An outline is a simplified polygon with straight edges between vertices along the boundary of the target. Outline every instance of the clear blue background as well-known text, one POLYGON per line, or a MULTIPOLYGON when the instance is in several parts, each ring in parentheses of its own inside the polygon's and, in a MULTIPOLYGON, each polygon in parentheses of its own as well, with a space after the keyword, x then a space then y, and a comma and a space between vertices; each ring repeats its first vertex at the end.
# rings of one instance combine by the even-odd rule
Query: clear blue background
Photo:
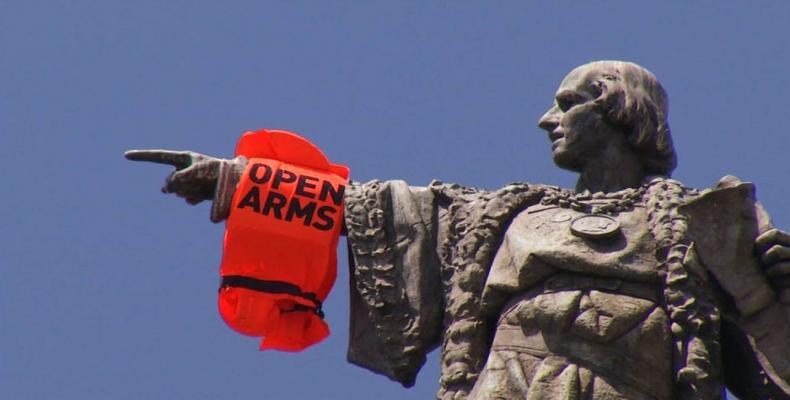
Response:
POLYGON ((347 335, 347 271, 341 260, 339 280, 325 307, 333 333, 328 340, 300 354, 259 353, 256 340, 238 335, 225 326, 215 310, 223 226, 209 223, 207 203, 194 208, 158 192, 168 167, 127 162, 121 154, 131 148, 189 149, 230 158, 238 136, 245 130, 264 127, 294 130, 317 142, 333 160, 350 164, 355 180, 401 178, 420 186, 434 178, 492 189, 515 180, 573 186, 574 176, 552 166, 547 135, 536 128, 537 118, 545 111, 561 78, 574 66, 596 59, 625 59, 645 65, 661 79, 671 98, 670 122, 681 162, 674 176, 690 186, 709 187, 727 173, 757 183, 758 194, 780 227, 790 228, 788 167, 790 68, 790 3, 780 1, 654 5, 617 1, 582 3, 371 1, 322 2, 74 1, 1 1, 0 6, 0 164, 3 180, 0 243, 0 396, 5 399, 373 399, 432 398, 438 386, 438 362, 434 353, 411 391, 345 362, 347 335))

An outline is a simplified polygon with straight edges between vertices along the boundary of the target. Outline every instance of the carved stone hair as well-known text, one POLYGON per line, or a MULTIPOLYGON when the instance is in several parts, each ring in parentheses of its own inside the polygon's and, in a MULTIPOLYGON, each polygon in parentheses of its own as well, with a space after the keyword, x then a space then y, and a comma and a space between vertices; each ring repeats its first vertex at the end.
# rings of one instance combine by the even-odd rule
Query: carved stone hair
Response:
POLYGON ((661 84, 651 72, 640 66, 630 62, 614 61, 596 61, 579 68, 592 67, 604 71, 599 79, 590 83, 601 91, 595 101, 602 109, 609 123, 625 129, 629 142, 641 157, 648 174, 669 176, 676 166, 677 161, 667 117, 668 111, 667 95, 661 84))

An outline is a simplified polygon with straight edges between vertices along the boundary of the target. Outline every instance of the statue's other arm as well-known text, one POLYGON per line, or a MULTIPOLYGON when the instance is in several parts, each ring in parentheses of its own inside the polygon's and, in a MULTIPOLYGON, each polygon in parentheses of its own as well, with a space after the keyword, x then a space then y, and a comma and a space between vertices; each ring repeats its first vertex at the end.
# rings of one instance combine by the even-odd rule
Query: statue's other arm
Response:
POLYGON ((755 241, 756 247, 762 263, 765 267, 765 272, 777 291, 781 302, 786 305, 790 305, 790 234, 773 227, 769 225, 769 229, 765 230, 755 241))
POLYGON ((781 256, 786 250, 786 234, 773 228, 767 214, 756 200, 753 184, 741 182, 733 177, 724 177, 715 190, 709 191, 682 207, 681 211, 688 219, 690 235, 701 260, 712 278, 717 282, 724 296, 722 330, 724 378, 731 391, 743 399, 772 398, 787 398, 790 394, 790 309, 777 295, 787 290, 783 285, 786 280, 779 274, 788 260, 781 256))

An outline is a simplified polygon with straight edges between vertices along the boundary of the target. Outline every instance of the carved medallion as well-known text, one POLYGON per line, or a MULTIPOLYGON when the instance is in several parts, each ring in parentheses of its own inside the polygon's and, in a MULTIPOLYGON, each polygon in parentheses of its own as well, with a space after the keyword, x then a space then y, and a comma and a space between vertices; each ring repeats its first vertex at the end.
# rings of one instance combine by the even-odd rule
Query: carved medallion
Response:
POLYGON ((619 224, 614 218, 601 214, 592 214, 588 215, 583 215, 572 220, 570 226, 572 234, 580 237, 594 239, 600 239, 610 237, 616 234, 621 230, 619 224))

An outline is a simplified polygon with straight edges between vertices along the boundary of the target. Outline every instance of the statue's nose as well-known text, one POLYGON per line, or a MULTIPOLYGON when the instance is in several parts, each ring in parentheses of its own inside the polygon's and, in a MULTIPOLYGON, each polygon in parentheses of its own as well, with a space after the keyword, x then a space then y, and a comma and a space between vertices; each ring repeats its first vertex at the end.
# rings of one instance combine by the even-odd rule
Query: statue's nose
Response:
POLYGON ((538 123, 538 127, 548 132, 552 132, 558 127, 560 119, 560 110, 555 106, 551 108, 539 119, 538 123))

